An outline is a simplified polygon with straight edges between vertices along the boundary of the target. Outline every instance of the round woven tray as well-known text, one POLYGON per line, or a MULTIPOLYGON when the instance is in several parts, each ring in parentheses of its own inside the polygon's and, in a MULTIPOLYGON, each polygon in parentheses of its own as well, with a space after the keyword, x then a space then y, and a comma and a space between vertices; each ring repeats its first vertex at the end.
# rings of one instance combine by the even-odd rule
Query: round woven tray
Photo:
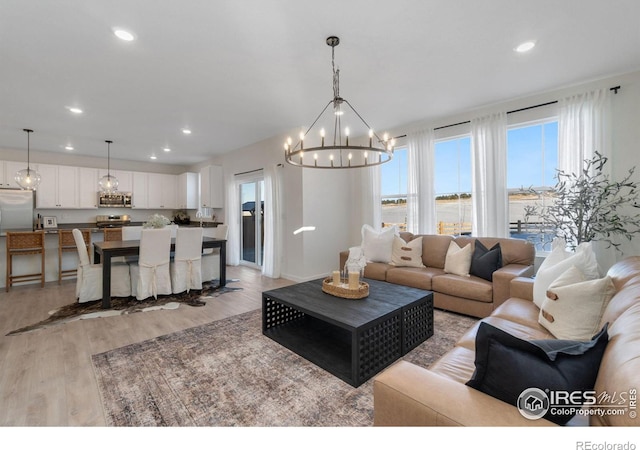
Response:
POLYGON ((358 289, 350 289, 345 285, 341 285, 337 286, 333 284, 333 279, 329 277, 323 280, 322 291, 333 296, 348 299, 361 299, 367 297, 369 294, 369 284, 360 280, 358 289))

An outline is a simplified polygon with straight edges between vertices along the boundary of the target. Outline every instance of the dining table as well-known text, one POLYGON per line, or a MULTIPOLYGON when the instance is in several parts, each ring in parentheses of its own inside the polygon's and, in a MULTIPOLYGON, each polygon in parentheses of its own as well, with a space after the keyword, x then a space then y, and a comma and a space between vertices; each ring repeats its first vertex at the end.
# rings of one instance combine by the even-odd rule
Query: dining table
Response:
MULTIPOLYGON (((107 309, 111 307, 111 261, 113 257, 126 256, 138 256, 140 247, 140 240, 125 240, 123 241, 112 241, 94 242, 94 263, 98 264, 102 262, 102 308, 107 309)), ((219 287, 226 286, 226 239, 222 239, 207 237, 203 237, 202 245, 202 249, 219 248, 220 272, 219 287)), ((171 252, 175 252, 175 238, 171 239, 171 252)))

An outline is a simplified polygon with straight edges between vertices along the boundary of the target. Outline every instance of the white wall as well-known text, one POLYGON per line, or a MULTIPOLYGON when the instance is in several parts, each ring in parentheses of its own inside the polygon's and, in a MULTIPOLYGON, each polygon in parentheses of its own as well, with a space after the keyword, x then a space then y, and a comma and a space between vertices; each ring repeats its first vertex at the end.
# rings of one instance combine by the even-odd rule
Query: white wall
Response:
MULTIPOLYGON (((282 276, 297 281, 304 281, 325 275, 338 267, 338 252, 347 248, 349 227, 350 227, 349 212, 351 205, 348 186, 349 176, 348 171, 313 169, 303 169, 289 165, 284 160, 283 144, 287 136, 286 133, 212 159, 203 164, 222 164, 226 186, 237 174, 263 168, 273 164, 283 164, 283 182, 284 186, 283 199, 283 249, 282 276), (316 230, 293 235, 293 231, 307 225, 316 226, 316 230)), ((225 222, 229 222, 224 209, 225 222)), ((199 166, 190 168, 195 171, 199 166)))

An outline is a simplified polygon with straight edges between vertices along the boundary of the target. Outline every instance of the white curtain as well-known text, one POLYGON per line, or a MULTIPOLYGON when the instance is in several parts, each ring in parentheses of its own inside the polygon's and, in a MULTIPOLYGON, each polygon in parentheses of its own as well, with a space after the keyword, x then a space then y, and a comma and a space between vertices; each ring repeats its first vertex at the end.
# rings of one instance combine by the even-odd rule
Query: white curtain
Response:
POLYGON ((264 196, 265 200, 264 211, 264 248, 262 274, 268 277, 275 278, 279 278, 281 273, 282 249, 282 169, 277 165, 272 165, 264 169, 264 196))
POLYGON ((436 211, 434 177, 434 141, 432 128, 415 132, 408 133, 408 178, 407 201, 407 231, 416 234, 436 234, 436 211))
POLYGON ((606 156, 611 155, 611 151, 609 127, 609 108, 610 94, 608 89, 601 89, 575 95, 559 100, 559 128, 558 169, 570 173, 578 173, 582 171, 585 159, 591 159, 597 151, 606 156))
MULTIPOLYGON (((559 100, 560 113, 559 118, 559 127, 558 169, 570 173, 580 173, 584 167, 584 160, 592 158, 597 151, 607 157, 611 157, 611 113, 610 104, 612 95, 608 89, 599 89, 593 91, 575 95, 559 100)), ((596 241, 593 246, 599 266, 605 271, 620 258, 613 248, 606 248, 606 244, 596 241)), ((605 173, 611 175, 611 163, 604 167, 605 173)))
POLYGON ((232 178, 227 184, 226 221, 228 225, 228 233, 226 253, 228 265, 235 266, 239 265, 240 261, 240 207, 239 209, 240 202, 237 185, 235 178, 232 178))
POLYGON ((382 222, 381 199, 381 183, 380 166, 373 166, 362 170, 362 195, 361 199, 362 211, 362 225, 367 224, 372 226, 376 229, 380 229, 382 222))
POLYGON ((474 119, 471 122, 472 172, 473 235, 479 237, 509 237, 508 195, 506 186, 507 182, 507 173, 506 169, 507 161, 507 118, 506 113, 502 112, 474 119))

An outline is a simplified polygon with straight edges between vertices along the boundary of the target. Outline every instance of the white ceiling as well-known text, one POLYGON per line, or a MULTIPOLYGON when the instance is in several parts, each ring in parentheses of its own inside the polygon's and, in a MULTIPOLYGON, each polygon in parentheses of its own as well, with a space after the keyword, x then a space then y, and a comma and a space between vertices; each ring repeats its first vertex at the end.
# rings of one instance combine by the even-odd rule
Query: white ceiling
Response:
POLYGON ((145 161, 155 153, 159 163, 191 165, 310 123, 333 96, 331 88, 331 50, 325 43, 326 36, 338 35, 342 42, 336 49, 336 63, 341 70, 340 91, 377 131, 417 121, 446 116, 470 109, 571 84, 640 69, 640 2, 636 0, 516 0, 321 0, 2 0, 0 7, 0 148, 26 149, 25 128, 32 128, 31 149, 65 153, 64 146, 71 142, 77 155, 106 156, 105 139, 113 140, 111 158, 145 161), (116 25, 132 30, 138 38, 132 42, 119 41, 111 32, 116 25), (538 41, 534 50, 525 55, 515 53, 512 48, 529 38, 538 41), (69 113, 67 106, 80 106, 85 112, 81 116, 69 113), (185 125, 194 131, 189 137, 180 132, 185 125))

